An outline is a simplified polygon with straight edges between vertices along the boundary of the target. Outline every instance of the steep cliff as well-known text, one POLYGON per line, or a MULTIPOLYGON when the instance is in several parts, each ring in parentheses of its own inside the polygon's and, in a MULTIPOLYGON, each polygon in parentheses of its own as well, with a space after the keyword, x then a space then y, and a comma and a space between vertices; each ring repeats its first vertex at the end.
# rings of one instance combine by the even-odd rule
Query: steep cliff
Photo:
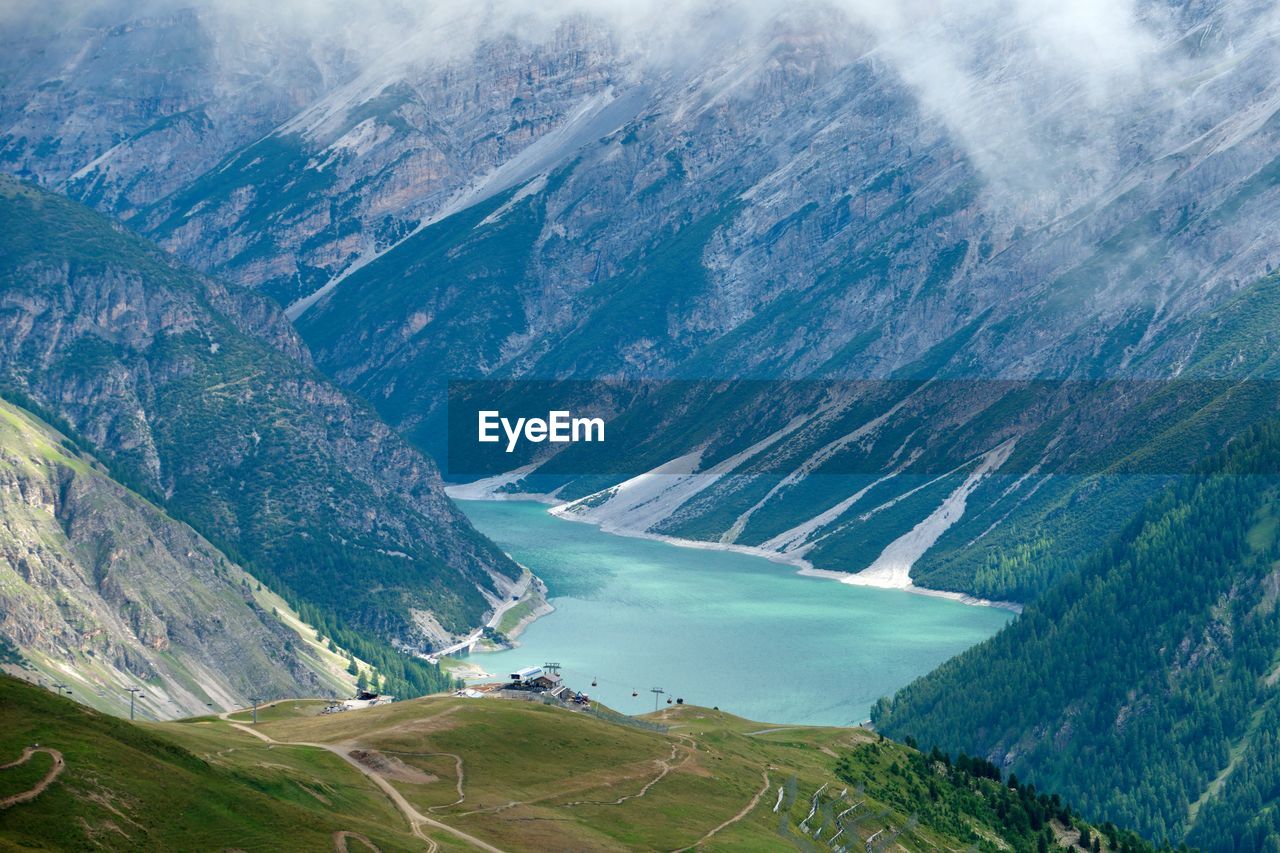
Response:
POLYGON ((61 681, 85 702, 120 714, 130 704, 125 688, 141 688, 138 710, 145 717, 173 717, 242 706, 253 695, 334 695, 347 692, 355 681, 344 673, 345 660, 318 652, 289 624, 258 602, 263 586, 187 526, 113 480, 97 460, 23 410, 0 401, 0 632, 47 681, 61 681))
MULTIPOLYGON (((888 35, 847 7, 820 4, 728 18, 679 18, 690 30, 652 50, 606 16, 568 15, 524 29, 470 16, 413 18, 373 56, 327 48, 322 26, 246 35, 210 10, 144 17, 107 2, 90 19, 28 37, 46 50, 12 71, 0 110, 0 163, 111 213, 196 266, 287 302, 321 369, 362 396, 417 446, 442 453, 444 388, 451 377, 753 377, 799 379, 1171 379, 1197 359, 1205 321, 1280 260, 1264 233, 1280 207, 1274 179, 1276 56, 1263 3, 1163 5, 1131 46, 1142 65, 1052 64, 1017 16, 983 15, 952 3, 936 12, 953 31, 939 42, 925 24, 888 35), (167 86, 120 86, 121 69, 160 44, 188 44, 181 56, 159 52, 167 86), (902 48, 913 40, 955 60, 952 103, 902 48)), ((1113 419, 1108 396, 1076 412, 973 385, 954 399, 917 399, 883 422, 903 394, 884 393, 882 410, 835 413, 793 432, 770 453, 771 483, 749 464, 642 525, 659 532, 776 550, 781 537, 820 567, 855 572, 894 561, 920 583, 997 597, 1032 598, 1052 579, 1030 555, 1114 532, 1124 511, 1066 512, 1083 494, 1050 476, 1062 459, 1027 441, 972 483, 962 513, 955 498, 968 476, 915 491, 944 472, 882 465, 877 449, 924 423, 902 455, 947 444, 958 464, 979 465, 1014 432, 1043 421, 1086 455, 1143 420, 1130 399, 1113 419), (831 464, 889 480, 857 499, 867 481, 809 476, 834 453, 831 464), (967 443, 942 433, 977 416, 1012 427, 972 431, 967 443), (889 547, 924 523, 932 532, 925 550, 889 547), (1081 426, 1101 412, 1109 417, 1098 434, 1081 426), (865 426, 860 443, 836 444, 865 426)), ((731 441, 643 458, 653 469, 696 449, 710 466, 731 441)), ((560 493, 574 498, 619 484, 595 478, 560 493)), ((663 427, 688 436, 692 425, 673 416, 663 427)))

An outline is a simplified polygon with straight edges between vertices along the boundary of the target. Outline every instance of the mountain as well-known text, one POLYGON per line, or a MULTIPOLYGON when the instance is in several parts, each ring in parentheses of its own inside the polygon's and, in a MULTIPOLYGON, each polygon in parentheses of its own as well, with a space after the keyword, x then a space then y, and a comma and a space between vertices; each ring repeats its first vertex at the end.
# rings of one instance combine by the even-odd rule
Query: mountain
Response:
POLYGON ((1148 504, 1121 534, 1029 607, 996 637, 968 651, 879 705, 872 716, 882 731, 981 755, 1022 778, 1061 791, 1085 811, 1137 828, 1149 837, 1183 839, 1204 850, 1262 850, 1280 836, 1280 778, 1274 758, 1280 638, 1280 545, 1276 541, 1280 427, 1274 423, 1253 429, 1148 504))
MULTIPOLYGON (((938 13, 954 31, 947 39, 831 5, 757 11, 733 25, 695 4, 657 32, 630 30, 605 13, 481 20, 434 11, 390 19, 395 37, 341 40, 328 28, 226 19, 222 9, 147 16, 104 2, 86 18, 9 38, 42 49, 10 77, 0 114, 0 158, 5 168, 94 205, 198 267, 286 302, 320 369, 371 403, 396 430, 443 461, 446 385, 456 379, 1034 380, 1173 379, 1201 355, 1206 319, 1266 276, 1278 259, 1261 234, 1276 215, 1274 66, 1267 9, 1257 3, 1163 4, 1135 22, 1115 20, 1069 45, 1015 16, 980 15, 957 3, 938 13), (193 49, 156 60, 172 71, 165 89, 121 88, 114 73, 163 40, 193 49), (954 80, 939 80, 922 55, 948 55, 954 80), (1081 46, 1090 40, 1119 49, 1108 65, 1081 46)), ((982 597, 1029 601, 1054 582, 1039 556, 1115 533, 1129 507, 1165 482, 1129 483, 1111 510, 1072 514, 1097 481, 1063 484, 1047 473, 1063 463, 1045 444, 1066 439, 1078 458, 1114 456, 1132 424, 1120 417, 1096 436, 1083 424, 1116 402, 1142 427, 1141 402, 1106 392, 1079 399, 979 383, 962 388, 886 386, 853 410, 814 414, 761 460, 732 458, 749 445, 674 416, 659 426, 673 436, 700 435, 709 445, 659 441, 636 452, 626 471, 507 486, 604 504, 624 481, 698 453, 690 473, 712 474, 716 487, 668 495, 665 512, 639 520, 624 501, 605 511, 614 526, 765 550, 827 570, 879 574, 982 597), (918 450, 956 462, 944 470, 911 459, 918 450), (978 416, 987 421, 959 440, 946 431, 978 416), (1044 442, 1003 443, 1043 427, 1044 442), (860 476, 813 478, 827 466, 860 476)), ((596 401, 618 419, 638 415, 624 398, 596 401)), ((678 410, 680 401, 665 395, 644 405, 678 410)), ((786 387, 794 412, 812 401, 786 387)))
MULTIPOLYGON (((1154 849, 1131 833, 1084 824, 1057 798, 1002 783, 983 762, 926 755, 859 729, 772 729, 712 710, 683 705, 644 721, 507 700, 437 697, 333 715, 320 715, 321 702, 288 699, 260 712, 252 729, 246 711, 227 720, 206 718, 142 727, 93 712, 13 679, 0 677, 0 748, 7 759, 32 743, 58 752, 64 769, 37 798, 8 808, 0 840, 37 849, 220 847, 308 849, 365 845, 384 850, 419 849, 437 842, 533 851, 550 847, 621 849, 657 839, 670 848, 691 844, 758 849, 795 844, 825 851, 878 840, 902 849, 1063 849, 1086 833, 1108 851, 1154 849), (550 761, 568 773, 549 777, 542 768, 550 761)), ((28 773, 8 768, 0 778, 5 796, 29 789, 54 766, 48 753, 34 753, 28 773)))
POLYGON ((141 711, 144 716, 172 717, 204 712, 207 704, 223 709, 240 706, 249 694, 348 693, 355 681, 345 674, 345 660, 318 652, 288 623, 259 603, 262 585, 191 530, 154 505, 111 480, 103 466, 69 440, 20 409, 0 401, 0 573, 0 634, 14 645, 14 651, 49 682, 64 681, 82 701, 120 714, 130 703, 125 688, 142 688, 141 711))
MULTIPOLYGON (((624 4, 629 9, 392 9, 337 27, 319 3, 295 21, 225 3, 194 11, 106 2, 56 15, 0 18, 0 169, 97 208, 203 273, 192 274, 116 230, 70 229, 98 254, 23 268, 2 339, 12 386, 73 426, 125 482, 154 496, 256 575, 296 598, 299 612, 331 634, 351 627, 421 650, 479 622, 516 573, 447 506, 429 452, 474 494, 533 493, 607 529, 701 540, 831 572, 849 582, 939 590, 1027 606, 1008 631, 914 686, 877 712, 885 730, 973 753, 1153 835, 1250 850, 1271 838, 1272 762, 1269 488, 1234 474, 1235 452, 1269 458, 1276 372, 1279 79, 1274 10, 1253 0, 1162 1, 1048 10, 1030 3, 776 4, 624 4), (530 410, 561 398, 608 419, 615 452, 525 453, 499 468, 450 466, 458 390, 467 404, 490 395, 530 410), (119 256, 165 285, 175 311, 80 303, 46 323, 39 282, 76 294, 130 278, 100 261, 119 256), (124 359, 101 344, 123 316, 145 318, 124 359), (149 330, 190 316, 196 330, 152 343, 149 330), (100 333, 71 349, 85 322, 100 333)), ((60 222, 4 253, 25 261, 70 230, 60 222)), ((71 207, 22 189, 13 219, 71 207)))
MULTIPOLYGON (((16 14, 1 22, 0 37, 13 48, 0 103, 0 159, 6 171, 62 190, 118 217, 207 272, 256 286, 286 304, 317 289, 342 270, 400 239, 474 179, 516 156, 541 136, 563 134, 565 123, 579 123, 589 139, 610 100, 607 44, 569 27, 537 46, 506 38, 444 69, 421 58, 448 53, 447 39, 458 26, 446 10, 425 9, 426 22, 386 22, 405 31, 361 39, 361 24, 345 14, 328 34, 320 23, 303 35, 282 18, 245 19, 223 5, 196 10, 156 3, 150 11, 115 1, 67 5, 64 18, 16 14), (130 73, 141 56, 164 73, 139 84, 130 73)), ((470 42, 475 21, 467 19, 458 38, 470 42)), ((307 17, 320 18, 326 10, 311 8, 307 17)))
MULTIPOLYGON (((55 417, 107 463, 115 476, 190 524, 226 554, 296 603, 315 607, 314 617, 410 649, 426 649, 476 625, 519 576, 519 569, 472 528, 442 493, 436 467, 398 438, 369 409, 330 384, 311 367, 306 349, 270 301, 198 275, 82 206, 6 178, 0 184, 0 326, 0 374, 6 387, 55 417)), ((352 649, 368 660, 373 650, 352 649)))

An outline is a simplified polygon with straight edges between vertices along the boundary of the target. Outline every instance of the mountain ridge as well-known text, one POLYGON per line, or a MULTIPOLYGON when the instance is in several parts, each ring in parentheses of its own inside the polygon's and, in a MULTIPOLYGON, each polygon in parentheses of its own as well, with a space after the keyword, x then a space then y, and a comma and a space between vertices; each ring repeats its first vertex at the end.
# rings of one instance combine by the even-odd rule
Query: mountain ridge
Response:
POLYGON ((6 385, 68 422, 132 485, 137 483, 235 559, 279 588, 320 605, 331 615, 410 648, 425 649, 477 624, 520 570, 475 532, 443 494, 434 466, 402 442, 368 410, 317 375, 278 309, 259 296, 221 285, 187 270, 99 217, 64 200, 5 178, 0 183, 0 210, 5 220, 0 319, 5 331, 0 360, 6 385), (380 604, 369 598, 370 579, 383 577, 380 604))

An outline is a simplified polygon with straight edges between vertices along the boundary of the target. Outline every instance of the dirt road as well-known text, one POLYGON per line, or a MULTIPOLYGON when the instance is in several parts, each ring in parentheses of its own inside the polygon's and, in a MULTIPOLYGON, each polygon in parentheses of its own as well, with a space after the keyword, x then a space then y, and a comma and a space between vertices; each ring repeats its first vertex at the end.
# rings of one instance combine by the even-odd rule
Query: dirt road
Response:
POLYGON ((225 712, 221 717, 234 727, 273 745, 310 747, 330 751, 361 772, 383 791, 407 820, 414 835, 423 840, 431 851, 438 849, 438 845, 422 830, 424 825, 447 833, 462 841, 489 853, 503 853, 500 849, 456 828, 421 813, 393 786, 372 769, 352 757, 345 748, 331 744, 307 742, 290 742, 278 741, 248 725, 230 721, 228 717, 232 712, 225 712))
POLYGON ((676 853, 684 853, 692 850, 706 843, 714 835, 745 818, 758 804, 760 800, 769 789, 771 784, 767 772, 762 772, 763 784, 762 788, 755 794, 744 808, 731 818, 708 832, 694 844, 676 851, 676 853))

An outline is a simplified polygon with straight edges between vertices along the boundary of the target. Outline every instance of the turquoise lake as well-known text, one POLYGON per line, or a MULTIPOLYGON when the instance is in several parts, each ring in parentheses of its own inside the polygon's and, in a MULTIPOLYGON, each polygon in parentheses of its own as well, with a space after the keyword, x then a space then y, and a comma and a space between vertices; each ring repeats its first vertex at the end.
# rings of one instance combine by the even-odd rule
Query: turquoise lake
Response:
POLYGON ((994 634, 1013 616, 1009 611, 910 593, 846 585, 830 579, 802 577, 789 567, 750 555, 681 547, 664 542, 607 534, 590 525, 556 518, 535 502, 459 501, 459 505, 477 528, 546 582, 555 612, 536 621, 518 638, 519 648, 471 657, 471 661, 498 676, 525 666, 560 661, 566 684, 629 714, 654 710, 653 687, 662 687, 669 696, 770 723, 846 725, 866 720, 872 704, 961 651, 994 634))

